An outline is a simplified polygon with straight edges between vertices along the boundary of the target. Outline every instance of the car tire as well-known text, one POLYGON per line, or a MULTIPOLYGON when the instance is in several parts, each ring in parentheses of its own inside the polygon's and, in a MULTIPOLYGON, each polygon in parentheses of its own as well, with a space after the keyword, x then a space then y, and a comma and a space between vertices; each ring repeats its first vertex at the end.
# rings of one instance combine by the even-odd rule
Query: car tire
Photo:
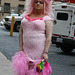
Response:
POLYGON ((70 53, 74 50, 73 49, 72 47, 65 46, 61 46, 61 50, 65 53, 70 53))
POLYGON ((14 28, 16 32, 19 32, 20 27, 20 23, 16 22, 15 21, 14 28))
POLYGON ((4 25, 4 27, 8 30, 10 30, 10 28, 4 25))

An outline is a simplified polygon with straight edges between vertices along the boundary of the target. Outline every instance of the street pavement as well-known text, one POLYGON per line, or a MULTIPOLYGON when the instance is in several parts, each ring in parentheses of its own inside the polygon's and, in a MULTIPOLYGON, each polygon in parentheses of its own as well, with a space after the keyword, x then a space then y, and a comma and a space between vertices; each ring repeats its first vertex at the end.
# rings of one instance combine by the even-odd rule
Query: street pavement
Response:
MULTIPOLYGON (((12 75, 11 60, 11 59, 15 52, 17 52, 19 48, 19 33, 17 32, 13 32, 13 36, 11 38, 10 36, 10 32, 7 30, 6 30, 4 26, 0 26, 0 75, 12 75)), ((49 60, 48 61, 50 64, 52 68, 52 72, 51 75, 75 75, 75 48, 72 53, 68 54, 64 54, 61 50, 60 48, 56 48, 55 45, 51 44, 48 56, 49 56, 49 60)))
POLYGON ((11 66, 11 62, 0 52, 0 75, 13 75, 11 66))

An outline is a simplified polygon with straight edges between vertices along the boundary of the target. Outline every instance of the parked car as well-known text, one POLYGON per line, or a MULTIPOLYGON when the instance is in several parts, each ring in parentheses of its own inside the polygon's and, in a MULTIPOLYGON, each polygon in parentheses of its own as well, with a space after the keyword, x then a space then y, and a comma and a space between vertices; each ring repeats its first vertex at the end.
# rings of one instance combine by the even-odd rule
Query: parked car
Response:
POLYGON ((3 19, 0 21, 0 25, 3 26, 5 21, 5 19, 3 19))
POLYGON ((12 16, 14 16, 14 31, 19 31, 22 18, 22 15, 19 16, 19 14, 11 14, 10 16, 6 16, 5 19, 5 23, 4 24, 5 28, 10 30, 11 24, 12 16))
POLYGON ((55 5, 54 10, 54 16, 55 14, 54 23, 53 30, 52 39, 52 43, 57 45, 55 46, 61 48, 62 51, 67 53, 73 51, 71 50, 75 49, 75 6, 73 5, 72 5, 65 3, 61 3, 63 4, 55 5))

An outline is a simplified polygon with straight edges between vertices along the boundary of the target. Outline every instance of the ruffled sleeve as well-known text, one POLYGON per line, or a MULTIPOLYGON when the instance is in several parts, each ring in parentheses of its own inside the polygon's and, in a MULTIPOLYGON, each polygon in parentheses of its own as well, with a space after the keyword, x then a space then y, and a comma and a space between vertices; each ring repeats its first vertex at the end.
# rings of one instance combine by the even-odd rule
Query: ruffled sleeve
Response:
POLYGON ((48 21, 49 20, 53 21, 53 19, 51 17, 47 16, 46 15, 43 19, 44 21, 48 21))

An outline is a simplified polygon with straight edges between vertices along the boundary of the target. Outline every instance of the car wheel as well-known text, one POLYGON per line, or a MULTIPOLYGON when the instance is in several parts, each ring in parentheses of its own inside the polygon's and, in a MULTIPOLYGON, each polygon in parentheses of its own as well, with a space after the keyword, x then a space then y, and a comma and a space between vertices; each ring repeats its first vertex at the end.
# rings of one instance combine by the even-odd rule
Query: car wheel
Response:
POLYGON ((10 28, 4 25, 4 27, 8 30, 10 30, 10 28))
POLYGON ((20 27, 20 23, 16 22, 14 26, 15 31, 19 32, 20 27))
POLYGON ((69 53, 73 51, 73 48, 71 47, 65 46, 61 46, 61 50, 65 53, 69 53))

